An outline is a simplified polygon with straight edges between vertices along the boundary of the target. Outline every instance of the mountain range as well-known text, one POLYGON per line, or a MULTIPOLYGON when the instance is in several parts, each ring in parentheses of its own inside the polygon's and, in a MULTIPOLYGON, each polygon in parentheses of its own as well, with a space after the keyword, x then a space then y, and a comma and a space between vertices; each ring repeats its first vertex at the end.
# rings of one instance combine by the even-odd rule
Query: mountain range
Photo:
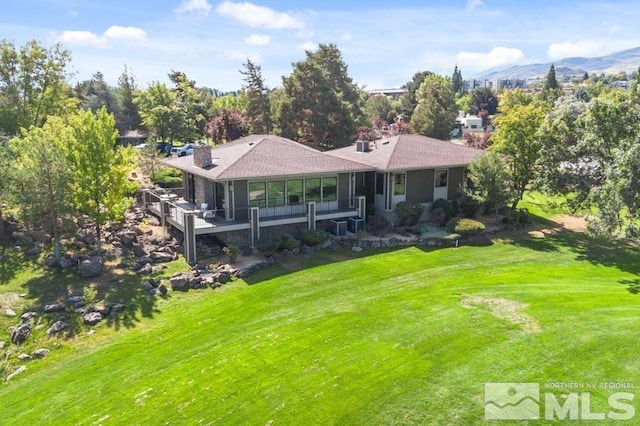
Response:
POLYGON ((511 66, 506 68, 495 68, 487 70, 478 74, 475 78, 482 80, 486 79, 490 80, 501 79, 526 79, 546 76, 552 63, 555 67, 556 77, 579 75, 586 72, 599 74, 603 73, 608 74, 615 74, 623 71, 630 73, 637 70, 640 65, 640 47, 637 47, 604 56, 588 58, 582 57, 577 57, 567 58, 552 62, 511 66))

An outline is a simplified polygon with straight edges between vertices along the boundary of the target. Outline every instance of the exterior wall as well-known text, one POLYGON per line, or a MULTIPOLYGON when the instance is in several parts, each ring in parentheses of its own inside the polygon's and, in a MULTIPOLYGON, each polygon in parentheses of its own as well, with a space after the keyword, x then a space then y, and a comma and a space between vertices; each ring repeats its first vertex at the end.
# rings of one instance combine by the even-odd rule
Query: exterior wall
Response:
POLYGON ((199 176, 195 176, 195 202, 198 209, 201 203, 207 203, 211 209, 214 205, 214 183, 211 181, 199 176))
POLYGON ((249 246, 250 238, 250 230, 241 230, 239 231, 231 231, 215 234, 224 244, 230 245, 234 245, 240 247, 245 247, 249 246))
POLYGON ((240 181, 233 181, 235 210, 235 221, 249 221, 248 206, 248 184, 246 180, 242 180, 240 181))
POLYGON ((425 203, 433 201, 434 185, 434 169, 428 169, 424 170, 407 171, 406 194, 406 198, 407 202, 416 203, 425 203))
POLYGON ((449 168, 448 181, 448 199, 451 200, 455 199, 460 189, 463 182, 464 176, 464 167, 456 167, 452 168, 449 168))

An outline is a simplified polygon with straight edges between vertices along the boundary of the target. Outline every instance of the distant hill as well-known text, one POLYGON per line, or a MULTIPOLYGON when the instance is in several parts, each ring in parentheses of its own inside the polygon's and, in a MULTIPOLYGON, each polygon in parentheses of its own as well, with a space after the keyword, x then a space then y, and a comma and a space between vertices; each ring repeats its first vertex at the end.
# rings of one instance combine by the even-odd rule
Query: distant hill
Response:
POLYGON ((640 47, 614 53, 606 56, 590 58, 580 57, 566 58, 561 60, 545 63, 518 65, 505 68, 494 68, 480 73, 474 78, 483 80, 506 79, 526 79, 545 76, 549 70, 551 64, 554 64, 557 76, 585 74, 585 72, 592 73, 598 73, 613 74, 624 71, 630 73, 637 70, 640 63, 640 47))

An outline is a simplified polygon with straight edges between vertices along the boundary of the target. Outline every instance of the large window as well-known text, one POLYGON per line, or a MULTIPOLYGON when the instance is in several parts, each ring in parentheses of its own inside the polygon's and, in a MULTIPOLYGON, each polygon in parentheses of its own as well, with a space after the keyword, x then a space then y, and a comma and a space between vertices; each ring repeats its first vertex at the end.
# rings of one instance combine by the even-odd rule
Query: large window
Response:
POLYGON ((322 179, 318 178, 305 179, 305 202, 315 201, 317 202, 321 201, 321 180, 322 179))
POLYGON ((303 179, 297 180, 291 180, 287 181, 287 200, 289 205, 299 204, 303 202, 303 179))
POLYGON ((322 179, 323 186, 322 195, 323 201, 337 201, 337 177, 326 177, 322 179))
POLYGON ((446 187, 448 183, 448 170, 436 170, 435 175, 435 187, 446 187))
POLYGON ((399 174, 394 174, 394 195, 398 196, 399 195, 404 195, 405 193, 405 175, 406 174, 403 173, 399 174))
POLYGON ((281 206, 285 205, 285 181, 271 181, 267 183, 268 205, 270 207, 281 206))
POLYGON ((265 182, 249 182, 249 207, 266 207, 266 189, 265 182))
POLYGON ((375 188, 376 194, 383 195, 384 195, 384 182, 385 174, 381 173, 376 173, 376 177, 375 188))

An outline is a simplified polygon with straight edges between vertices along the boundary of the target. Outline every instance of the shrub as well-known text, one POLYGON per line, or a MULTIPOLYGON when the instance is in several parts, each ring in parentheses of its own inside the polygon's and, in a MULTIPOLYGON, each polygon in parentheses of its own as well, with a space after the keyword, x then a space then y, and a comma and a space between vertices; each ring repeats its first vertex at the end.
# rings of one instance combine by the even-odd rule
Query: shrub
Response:
POLYGON ((446 219, 445 221, 448 221, 455 216, 456 216, 457 212, 455 208, 452 203, 447 200, 443 199, 438 199, 433 202, 431 206, 431 211, 440 208, 445 213, 446 219))
POLYGON ((389 226, 388 220, 384 217, 380 215, 373 215, 367 220, 367 225, 370 231, 375 234, 379 234, 384 232, 389 226))
POLYGON ((457 234, 464 235, 468 235, 481 232, 485 230, 484 224, 478 221, 472 219, 464 218, 458 218, 449 222, 448 226, 450 231, 457 234))
POLYGON ((407 202, 401 202, 396 205, 395 214, 399 221, 398 226, 412 226, 416 224, 420 218, 423 208, 421 205, 407 202))
POLYGON ((435 208, 437 209, 432 209, 430 213, 430 220, 434 225, 439 227, 443 226, 446 222, 446 215, 443 209, 441 208, 435 208))
POLYGON ((236 246, 231 245, 229 246, 225 246, 223 249, 223 253, 224 253, 229 256, 231 262, 235 262, 235 261, 238 257, 240 253, 240 249, 236 246))
POLYGON ((327 239, 327 233, 321 230, 312 230, 306 229, 301 231, 300 235, 302 243, 309 246, 314 246, 321 243, 327 239))
POLYGON ((300 246, 300 242, 297 240, 292 236, 289 234, 285 233, 281 235, 281 238, 279 248, 281 250, 292 250, 300 246))
POLYGON ((462 193, 458 202, 459 209, 464 217, 469 218, 474 218, 478 212, 480 208, 480 204, 472 197, 465 193, 462 193))

